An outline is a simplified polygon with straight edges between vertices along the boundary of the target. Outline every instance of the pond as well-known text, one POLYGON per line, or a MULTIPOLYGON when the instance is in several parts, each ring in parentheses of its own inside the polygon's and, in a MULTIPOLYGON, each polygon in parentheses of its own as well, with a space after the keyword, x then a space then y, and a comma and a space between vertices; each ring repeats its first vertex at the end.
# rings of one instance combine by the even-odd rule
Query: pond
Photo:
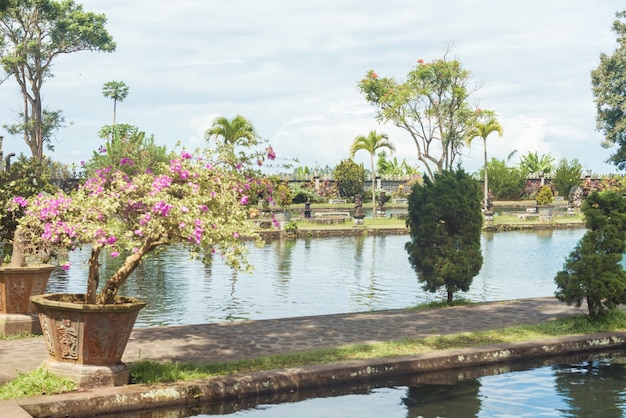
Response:
MULTIPOLYGON (((119 292, 144 299, 149 303, 140 313, 136 326, 141 327, 275 318, 403 308, 434 300, 441 300, 446 296, 423 291, 409 263, 404 246, 409 239, 408 235, 286 239, 270 241, 262 248, 250 247, 250 260, 256 266, 253 274, 233 273, 216 258, 210 267, 197 260, 189 260, 188 254, 182 248, 171 248, 146 260, 119 292)), ((553 278, 586 230, 582 229, 546 231, 485 233, 482 237, 483 267, 468 292, 455 295, 477 301, 487 301, 552 296, 555 290, 553 278)), ((47 292, 84 293, 88 252, 84 250, 71 253, 72 268, 68 271, 56 270, 49 282, 47 292)), ((106 271, 110 271, 121 259, 102 259, 106 271)))

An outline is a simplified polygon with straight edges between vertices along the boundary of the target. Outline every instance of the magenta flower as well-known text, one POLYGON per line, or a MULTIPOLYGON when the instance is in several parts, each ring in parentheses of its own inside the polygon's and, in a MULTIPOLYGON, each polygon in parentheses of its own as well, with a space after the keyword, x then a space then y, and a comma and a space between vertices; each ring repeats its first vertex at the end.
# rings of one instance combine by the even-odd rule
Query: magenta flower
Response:
POLYGON ((111 252, 110 256, 113 258, 115 258, 119 256, 121 254, 117 251, 112 251, 114 252, 111 252))
POLYGON ((276 155, 272 147, 270 145, 267 149, 267 158, 270 160, 274 160, 276 157, 276 155))
POLYGON ((248 196, 244 195, 240 200, 240 204, 243 205, 247 205, 249 200, 248 196))

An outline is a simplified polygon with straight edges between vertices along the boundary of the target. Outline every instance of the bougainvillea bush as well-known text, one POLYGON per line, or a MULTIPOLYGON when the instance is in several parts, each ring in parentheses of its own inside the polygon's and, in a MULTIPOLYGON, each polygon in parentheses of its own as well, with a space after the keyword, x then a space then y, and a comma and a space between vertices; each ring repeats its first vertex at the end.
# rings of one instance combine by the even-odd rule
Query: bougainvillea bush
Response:
MULTIPOLYGON (((251 165, 242 160, 238 164, 226 163, 209 150, 190 153, 184 151, 170 161, 164 169, 146 172, 130 176, 120 169, 108 168, 99 170, 76 190, 68 194, 61 192, 54 195, 40 195, 27 199, 18 197, 14 199, 10 209, 22 209, 24 213, 19 222, 30 255, 48 254, 60 249, 90 251, 86 297, 87 303, 105 304, 114 302, 117 291, 146 255, 157 248, 178 243, 189 248, 191 255, 207 258, 219 256, 233 269, 244 270, 252 269, 246 258, 247 250, 242 237, 254 238, 260 244, 260 239, 246 219, 251 192, 259 194, 260 175, 251 165), (125 257, 122 265, 104 284, 99 292, 99 257, 102 252, 111 257, 125 257)), ((60 260, 64 268, 71 268, 66 261, 60 260)))

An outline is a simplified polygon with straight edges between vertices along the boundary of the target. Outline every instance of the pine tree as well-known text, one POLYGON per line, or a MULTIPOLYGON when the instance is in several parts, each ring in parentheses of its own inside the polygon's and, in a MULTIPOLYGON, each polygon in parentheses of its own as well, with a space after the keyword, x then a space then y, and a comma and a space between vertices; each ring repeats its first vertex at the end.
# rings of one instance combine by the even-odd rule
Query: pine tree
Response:
POLYGON ((587 300, 589 316, 603 315, 607 310, 615 310, 618 304, 626 303, 626 273, 621 264, 623 254, 626 249, 626 200, 616 191, 606 190, 601 192, 592 192, 582 203, 581 210, 585 216, 587 231, 565 262, 563 270, 557 273, 555 280, 557 287, 556 298, 570 305, 574 303, 579 307, 583 300, 587 300))
POLYGON ((423 186, 416 184, 409 198, 409 223, 411 234, 411 241, 406 244, 406 249, 409 254, 409 260, 425 290, 435 293, 440 287, 445 287, 447 294, 447 303, 452 304, 454 292, 468 291, 475 276, 479 273, 483 262, 480 243, 482 222, 481 205, 481 189, 479 183, 459 168, 457 171, 445 171, 435 175, 433 180, 425 176, 423 186))

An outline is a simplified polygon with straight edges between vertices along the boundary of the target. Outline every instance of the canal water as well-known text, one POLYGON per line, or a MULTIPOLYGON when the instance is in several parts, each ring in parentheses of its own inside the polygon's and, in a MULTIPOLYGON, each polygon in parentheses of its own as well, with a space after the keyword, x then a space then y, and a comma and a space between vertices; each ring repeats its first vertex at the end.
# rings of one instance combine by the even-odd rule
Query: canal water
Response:
MULTIPOLYGON (((138 297, 147 301, 147 307, 140 312, 136 327, 142 327, 262 319, 404 308, 431 301, 445 299, 445 293, 435 294, 423 291, 409 263, 404 246, 409 239, 408 235, 286 239, 270 241, 262 248, 251 247, 249 257, 256 270, 251 274, 234 273, 216 258, 210 266, 191 259, 183 248, 172 248, 146 259, 121 290, 120 294, 138 297)), ((546 231, 485 233, 482 237, 483 266, 468 292, 456 295, 476 302, 536 297, 553 296, 555 289, 553 278, 585 231, 585 229, 546 231)), ((69 271, 57 270, 50 279, 47 292, 85 293, 88 250, 71 252, 69 271)), ((106 277, 122 259, 103 258, 104 273, 100 277, 106 277)))
POLYGON ((539 359, 468 369, 406 376, 383 382, 369 382, 363 385, 337 386, 315 391, 304 391, 278 394, 262 398, 242 399, 203 405, 199 407, 115 415, 116 418, 146 418, 185 417, 207 418, 220 416, 254 418, 294 417, 303 418, 345 418, 349 417, 370 418, 423 418, 446 417, 450 418, 483 417, 582 417, 614 418, 626 416, 626 352, 620 351, 597 354, 580 354, 547 359, 539 359))

